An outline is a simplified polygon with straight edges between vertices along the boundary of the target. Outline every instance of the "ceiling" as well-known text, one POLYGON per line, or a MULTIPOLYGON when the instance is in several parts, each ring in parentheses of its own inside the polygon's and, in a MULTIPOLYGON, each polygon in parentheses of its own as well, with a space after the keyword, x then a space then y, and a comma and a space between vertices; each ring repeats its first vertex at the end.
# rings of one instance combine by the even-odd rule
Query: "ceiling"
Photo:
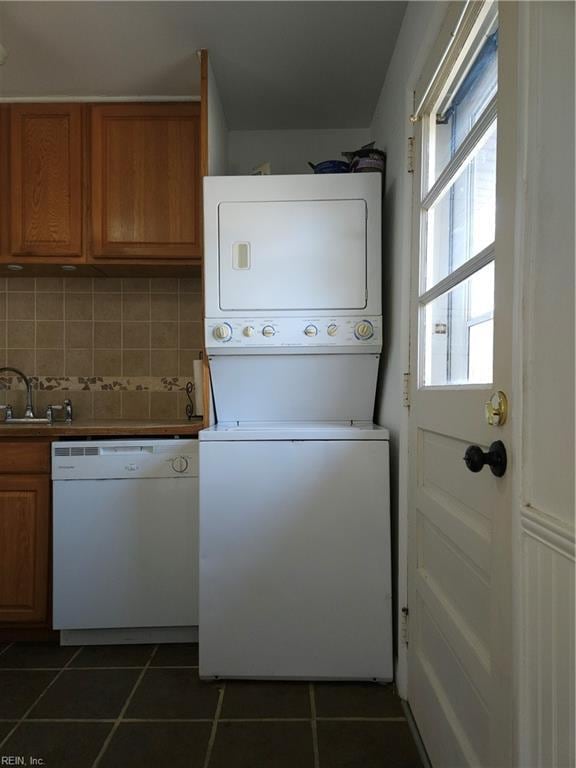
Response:
POLYGON ((53 2, 44 0, 40 2, 0 2, 0 41, 8 51, 7 63, 0 68, 0 96, 6 99, 21 97, 181 97, 199 94, 199 70, 195 50, 207 47, 230 129, 351 128, 369 126, 407 3, 377 1, 225 2, 114 2, 53 2))

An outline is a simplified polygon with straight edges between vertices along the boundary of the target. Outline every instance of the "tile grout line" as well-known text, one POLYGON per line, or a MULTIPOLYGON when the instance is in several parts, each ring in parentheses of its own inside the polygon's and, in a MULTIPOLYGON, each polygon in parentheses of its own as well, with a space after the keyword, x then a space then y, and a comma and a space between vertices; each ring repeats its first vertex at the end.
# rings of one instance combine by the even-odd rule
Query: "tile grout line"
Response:
MULTIPOLYGON (((37 282, 35 277, 33 283, 34 309, 33 343, 34 347, 33 354, 34 368, 33 372, 37 379, 35 389, 34 387, 35 400, 37 401, 38 397, 39 381, 39 377, 37 367, 38 356, 37 341, 37 329, 38 325, 37 312, 37 282)), ((33 408, 37 405, 35 401, 33 408)))
POLYGON ((13 643, 9 643, 1 650, 0 651, 0 656, 3 654, 10 648, 15 644, 13 643))
POLYGON ((348 717, 320 717, 316 719, 320 722, 405 722, 407 718, 402 716, 394 717, 375 717, 352 716, 348 717))
POLYGON ((224 681, 221 688, 210 735, 207 747, 203 768, 208 768, 211 759, 216 737, 218 725, 220 719, 226 687, 226 683, 224 681))
MULTIPOLYGON (((395 722, 407 722, 407 717, 392 717, 388 718, 382 717, 318 717, 315 722, 374 722, 378 723, 395 722)), ((312 718, 269 717, 253 718, 224 718, 220 717, 217 723, 259 723, 282 722, 311 722, 312 718)), ((141 718, 123 717, 122 723, 147 722, 168 723, 173 722, 196 723, 213 723, 213 718, 163 718, 159 717, 141 718)), ((118 718, 40 718, 28 717, 25 722, 51 722, 55 723, 66 722, 104 722, 115 723, 118 718)), ((0 722, 16 722, 19 718, 0 718, 0 722)), ((77 671, 74 667, 68 671, 77 671)), ((150 667, 153 670, 161 668, 150 667)), ((92 667, 89 671, 95 671, 92 667)))
MULTIPOLYGON (((92 723, 96 722, 103 723, 115 723, 118 718, 27 718, 25 723, 92 723)), ((194 719, 178 718, 172 718, 168 719, 160 718, 123 718, 121 723, 213 723, 212 718, 198 718, 194 719)), ((0 723, 7 722, 16 723, 17 718, 0 718, 0 723)))
MULTIPOLYGON (((148 322, 148 369, 151 376, 152 372, 152 318, 151 297, 152 293, 151 288, 151 280, 147 279, 147 298, 148 316, 147 314, 148 322)), ((147 398, 147 419, 151 418, 152 408, 151 404, 152 400, 151 392, 149 392, 147 398)))
POLYGON ((97 768, 110 744, 114 735, 118 729, 123 717, 129 706, 145 674, 149 668, 152 661, 158 650, 158 645, 155 646, 147 663, 141 670, 132 689, 119 713, 112 727, 92 765, 92 768, 97 768))
POLYGON ((92 348, 91 351, 91 360, 92 364, 91 371, 92 371, 91 375, 94 376, 96 375, 95 359, 95 326, 96 322, 95 317, 95 303, 94 282, 94 278, 91 278, 91 344, 92 348))
POLYGON ((82 646, 81 645, 73 655, 70 658, 66 664, 62 667, 31 705, 17 721, 14 726, 5 736, 0 742, 0 750, 5 745, 8 740, 16 730, 26 719, 28 715, 37 705, 48 691, 62 675, 64 671, 68 668, 72 661, 79 655, 82 650, 82 646))
POLYGON ((319 745, 318 741, 317 720, 317 715, 315 697, 314 683, 310 682, 309 685, 309 691, 311 715, 311 727, 314 762, 314 768, 320 768, 319 745))
MULTIPOLYGON (((68 350, 67 348, 68 338, 66 316, 66 287, 65 278, 63 278, 62 287, 62 333, 63 355, 63 375, 66 376, 68 369, 68 350)), ((90 400, 92 403, 92 396, 90 396, 90 400)), ((91 407, 91 417, 92 415, 92 405, 91 407)))
MULTIPOLYGON (((100 666, 74 666, 69 669, 76 671, 95 671, 99 670, 108 671, 131 670, 142 670, 147 664, 139 664, 131 666, 114 666, 110 667, 100 666)), ((0 666, 0 671, 57 671, 61 667, 4 667, 0 666)), ((198 669, 198 666, 176 665, 151 665, 153 669, 198 669)), ((4 652, 3 650, 0 655, 4 652)))

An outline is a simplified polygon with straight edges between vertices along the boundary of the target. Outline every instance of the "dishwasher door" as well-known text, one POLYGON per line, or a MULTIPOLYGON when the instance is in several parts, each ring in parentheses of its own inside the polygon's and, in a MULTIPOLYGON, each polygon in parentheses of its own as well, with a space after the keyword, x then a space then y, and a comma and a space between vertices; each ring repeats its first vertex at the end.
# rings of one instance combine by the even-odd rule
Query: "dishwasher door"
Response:
POLYGON ((194 626, 198 624, 198 543, 197 478, 173 478, 55 481, 53 485, 54 503, 54 550, 53 625, 55 629, 77 629, 194 626))

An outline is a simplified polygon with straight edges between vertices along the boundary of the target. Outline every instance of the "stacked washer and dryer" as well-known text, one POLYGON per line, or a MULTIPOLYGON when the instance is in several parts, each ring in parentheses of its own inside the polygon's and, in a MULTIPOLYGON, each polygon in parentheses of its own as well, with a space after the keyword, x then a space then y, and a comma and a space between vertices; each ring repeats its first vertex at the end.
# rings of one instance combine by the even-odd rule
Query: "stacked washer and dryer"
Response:
POLYGON ((326 176, 213 177, 205 179, 205 335, 216 420, 215 425, 200 432, 200 671, 201 677, 392 680, 392 646, 388 431, 372 423, 382 336, 381 295, 381 179, 379 174, 326 176))

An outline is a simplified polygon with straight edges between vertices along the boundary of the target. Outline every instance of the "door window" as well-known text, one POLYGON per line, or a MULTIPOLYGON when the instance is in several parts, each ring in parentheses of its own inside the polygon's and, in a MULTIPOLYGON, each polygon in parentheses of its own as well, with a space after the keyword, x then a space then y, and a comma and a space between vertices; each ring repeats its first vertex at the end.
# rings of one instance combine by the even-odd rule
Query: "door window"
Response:
POLYGON ((494 252, 496 209, 497 91, 498 34, 496 11, 490 16, 458 66, 447 75, 442 94, 423 117, 422 143, 421 230, 419 299, 420 317, 420 361, 419 386, 489 384, 492 380, 493 318, 494 300, 494 252))

